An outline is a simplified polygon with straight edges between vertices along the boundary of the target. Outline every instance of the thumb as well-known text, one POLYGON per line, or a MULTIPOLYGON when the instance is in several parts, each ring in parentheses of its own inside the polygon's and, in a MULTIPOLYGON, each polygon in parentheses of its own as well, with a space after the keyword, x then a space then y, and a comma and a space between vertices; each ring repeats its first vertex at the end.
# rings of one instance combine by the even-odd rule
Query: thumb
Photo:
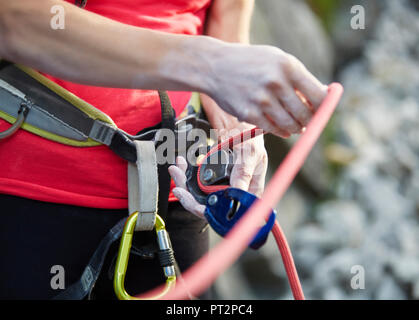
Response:
POLYGON ((180 202, 185 209, 198 217, 202 219, 205 219, 204 213, 205 209, 205 206, 198 203, 191 193, 190 193, 186 190, 182 188, 177 187, 172 190, 173 193, 180 202))

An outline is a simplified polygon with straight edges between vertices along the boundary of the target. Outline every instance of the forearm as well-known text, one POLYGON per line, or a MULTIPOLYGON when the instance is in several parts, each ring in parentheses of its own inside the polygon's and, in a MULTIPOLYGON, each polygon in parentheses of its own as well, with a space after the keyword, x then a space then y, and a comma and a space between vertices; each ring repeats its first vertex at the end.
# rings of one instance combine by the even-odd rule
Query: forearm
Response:
POLYGON ((234 10, 229 10, 227 5, 249 8, 250 0, 216 0, 211 10, 207 33, 213 37, 200 36, 174 35, 125 25, 86 11, 60 0, 22 0, 16 1, 0 0, 0 56, 4 58, 74 82, 96 86, 187 91, 197 91, 207 94, 226 112, 241 121, 251 123, 266 131, 285 137, 295 133, 300 133, 327 94, 327 87, 320 83, 296 58, 277 48, 269 46, 255 46, 227 43, 226 41, 246 42, 246 31, 250 25, 250 15, 234 16, 234 10), (55 4, 65 7, 65 29, 54 30, 50 24, 53 17, 51 9, 55 4), (297 95, 296 89, 310 102, 306 106, 297 95))
POLYGON ((174 90, 185 90, 206 92, 210 86, 208 77, 203 76, 208 72, 211 51, 215 52, 222 43, 205 37, 194 37, 164 33, 123 24, 81 9, 64 1, 50 0, 37 1, 31 0, 8 1, 0 0, 0 56, 11 61, 24 64, 55 76, 75 82, 90 85, 111 87, 174 90), (50 25, 53 14, 50 9, 57 4, 65 8, 65 29, 54 30, 50 25))

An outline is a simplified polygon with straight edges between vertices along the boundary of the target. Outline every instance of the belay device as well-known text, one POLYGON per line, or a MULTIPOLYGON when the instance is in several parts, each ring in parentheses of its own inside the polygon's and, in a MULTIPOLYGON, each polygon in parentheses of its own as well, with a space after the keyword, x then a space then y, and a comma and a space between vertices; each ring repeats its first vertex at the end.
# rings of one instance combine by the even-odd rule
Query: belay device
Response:
MULTIPOLYGON (((206 208, 204 214, 210 225, 219 235, 224 236, 229 232, 257 199, 255 195, 237 188, 228 188, 212 193, 207 197, 206 208)), ((250 248, 255 249, 259 249, 266 241, 273 227, 276 217, 276 212, 273 210, 267 222, 259 231, 249 245, 250 248)))

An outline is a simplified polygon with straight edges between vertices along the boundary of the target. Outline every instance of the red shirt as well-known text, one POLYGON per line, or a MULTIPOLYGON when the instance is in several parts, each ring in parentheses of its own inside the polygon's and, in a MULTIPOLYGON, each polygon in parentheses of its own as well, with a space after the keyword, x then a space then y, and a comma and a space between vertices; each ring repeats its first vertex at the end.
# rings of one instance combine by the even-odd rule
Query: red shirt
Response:
MULTIPOLYGON (((19 130, 15 135, 5 140, 0 140, 0 193, 9 194, 42 201, 90 207, 115 209, 127 207, 127 163, 116 155, 105 146, 82 148, 71 147, 47 140, 23 130, 19 130)), ((194 35, 202 34, 206 13, 211 0, 167 0, 163 1, 151 0, 89 0, 85 9, 127 24, 173 33, 194 35)), ((80 85, 48 76, 52 80, 110 116, 119 128, 131 134, 135 134, 142 129, 159 123, 161 119, 160 102, 156 91, 103 88, 80 85)), ((190 92, 168 92, 177 114, 182 111, 190 97, 190 92)), ((0 132, 11 125, 0 119, 0 132)))

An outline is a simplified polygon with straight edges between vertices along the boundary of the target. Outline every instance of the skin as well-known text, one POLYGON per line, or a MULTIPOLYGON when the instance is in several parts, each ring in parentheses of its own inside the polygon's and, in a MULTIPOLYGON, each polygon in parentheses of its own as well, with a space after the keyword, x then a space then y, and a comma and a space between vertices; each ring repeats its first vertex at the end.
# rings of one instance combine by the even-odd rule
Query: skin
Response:
MULTIPOLYGON (((275 47, 249 45, 249 29, 253 0, 215 0, 211 7, 205 36, 175 35, 126 25, 92 13, 60 0, 22 0, 16 1, 0 0, 0 57, 14 62, 23 64, 60 78, 87 85, 107 87, 201 92, 203 104, 213 127, 222 131, 222 136, 227 137, 232 129, 245 129, 255 125, 264 130, 285 138, 301 132, 327 93, 327 87, 318 81, 298 59, 275 47), (55 30, 50 27, 53 5, 61 5, 65 11, 65 30, 55 30)), ((248 149, 254 155, 234 167, 231 180, 232 185, 260 195, 263 189, 267 163, 266 151, 263 145, 263 137, 238 147, 248 149)))

